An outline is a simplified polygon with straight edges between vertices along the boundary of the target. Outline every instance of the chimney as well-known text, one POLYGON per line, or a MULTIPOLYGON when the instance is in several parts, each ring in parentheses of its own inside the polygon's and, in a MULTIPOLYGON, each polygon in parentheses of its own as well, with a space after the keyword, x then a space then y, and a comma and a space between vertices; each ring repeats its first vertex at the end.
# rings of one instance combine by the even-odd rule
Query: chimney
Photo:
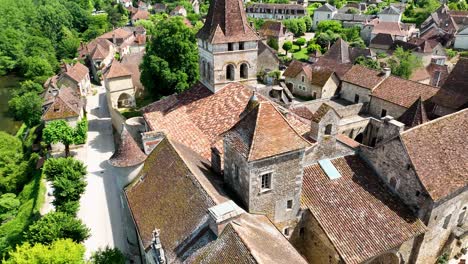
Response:
POLYGON ((154 252, 156 256, 155 261, 159 264, 165 264, 166 262, 165 254, 160 240, 160 230, 158 229, 154 229, 152 233, 153 239, 152 237, 151 247, 154 252))
POLYGON ((113 32, 112 36, 112 40, 114 45, 117 45, 116 40, 115 32, 113 32))
POLYGON ((246 212, 231 200, 228 201, 220 204, 209 208, 208 211, 210 217, 209 222, 209 226, 213 233, 217 236, 221 234, 227 224, 233 221, 238 218, 242 214, 246 212))
POLYGON ((382 71, 385 76, 385 78, 389 77, 391 74, 391 69, 388 67, 383 68, 383 71, 382 71))
POLYGON ((250 98, 245 108, 241 114, 240 114, 239 118, 241 119, 246 115, 252 110, 256 107, 258 106, 259 102, 258 97, 255 90, 254 90, 251 97, 250 98))

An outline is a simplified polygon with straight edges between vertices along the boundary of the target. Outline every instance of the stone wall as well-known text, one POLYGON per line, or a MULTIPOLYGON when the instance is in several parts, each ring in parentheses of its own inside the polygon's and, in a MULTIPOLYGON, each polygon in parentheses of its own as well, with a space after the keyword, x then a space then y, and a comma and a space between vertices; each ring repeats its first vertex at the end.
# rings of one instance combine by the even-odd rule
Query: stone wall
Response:
POLYGON ((342 87, 340 95, 340 97, 350 102, 354 102, 356 93, 358 96, 359 94, 359 103, 363 103, 364 107, 363 105, 364 110, 367 109, 367 105, 369 104, 370 100, 370 98, 371 90, 366 88, 362 87, 346 82, 342 81, 342 87))
POLYGON ((313 24, 312 26, 314 30, 317 29, 318 24, 322 21, 327 20, 331 20, 333 17, 337 12, 323 11, 315 11, 313 15, 313 24))

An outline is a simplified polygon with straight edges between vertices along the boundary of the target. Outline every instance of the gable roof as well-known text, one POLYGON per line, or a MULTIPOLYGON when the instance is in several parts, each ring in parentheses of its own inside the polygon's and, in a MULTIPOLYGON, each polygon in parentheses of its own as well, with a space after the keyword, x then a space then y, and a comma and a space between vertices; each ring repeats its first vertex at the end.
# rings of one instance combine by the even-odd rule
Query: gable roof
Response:
POLYGON ((404 123, 407 128, 409 128, 428 122, 429 120, 424 106, 422 97, 419 97, 397 120, 403 123, 404 123))
POLYGON ((400 15, 401 13, 400 9, 397 8, 393 6, 388 6, 382 10, 379 14, 396 15, 400 15))
POLYGON ((202 28, 198 32, 196 36, 199 38, 206 40, 213 44, 247 41, 257 41, 259 38, 253 29, 249 25, 242 0, 215 0, 211 2, 205 22, 202 28))
POLYGON ((281 21, 277 21, 267 20, 260 29, 259 32, 261 36, 266 37, 280 37, 284 36, 287 31, 287 29, 286 29, 281 21))
POLYGON ((341 81, 343 81, 362 87, 367 89, 372 90, 383 81, 385 80, 385 74, 379 71, 367 68, 367 67, 359 65, 353 65, 351 69, 345 73, 341 81))
POLYGON ((150 13, 148 11, 139 9, 130 17, 134 20, 140 20, 140 19, 142 20, 149 19, 150 13))
POLYGON ((321 6, 318 8, 314 10, 317 11, 322 11, 333 12, 337 11, 336 7, 332 5, 328 4, 330 3, 326 3, 321 6))
POLYGON ((106 78, 109 79, 114 78, 127 76, 131 76, 133 74, 119 62, 116 60, 114 60, 111 65, 110 69, 109 70, 105 75, 106 78))
POLYGON ((465 141, 468 137, 468 109, 466 109, 428 122, 405 131, 401 134, 401 138, 419 179, 432 199, 437 201, 468 186, 468 146, 465 141))
POLYGON ((457 110, 467 104, 468 100, 468 58, 460 58, 452 71, 448 76, 446 80, 442 86, 432 100, 435 104, 443 106, 452 109, 457 110))
POLYGON ((301 201, 302 207, 308 208, 319 224, 345 263, 361 263, 388 250, 395 248, 404 242, 424 232, 425 228, 424 224, 416 217, 411 212, 400 199, 392 194, 366 164, 356 156, 349 156, 330 160, 342 177, 331 180, 319 165, 315 164, 304 169, 302 196, 301 201))
POLYGON ((378 33, 370 42, 370 47, 372 47, 374 45, 386 45, 390 47, 393 44, 394 40, 391 34, 385 33, 378 33))
POLYGON ((323 56, 323 57, 331 60, 335 60, 336 62, 341 64, 354 63, 357 57, 362 56, 366 57, 371 55, 370 49, 364 49, 355 47, 351 47, 344 39, 339 38, 330 48, 323 56))
POLYGON ((125 68, 131 73, 133 84, 137 89, 142 89, 144 88, 140 80, 141 73, 139 67, 143 59, 144 53, 145 52, 141 52, 137 53, 133 53, 125 55, 120 63, 125 68))
POLYGON ((43 113, 42 118, 43 120, 48 121, 46 120, 63 119, 73 117, 79 117, 81 113, 83 106, 83 102, 79 96, 75 92, 72 88, 66 87, 58 90, 57 96, 51 98, 52 102, 45 112, 43 113))
POLYGON ((66 76, 78 83, 85 79, 87 75, 89 72, 88 68, 79 62, 76 63, 76 64, 70 67, 67 67, 67 69, 64 73, 64 76, 66 76))
POLYGON ((395 104, 403 107, 408 108, 420 97, 425 101, 431 98, 436 94, 439 89, 435 87, 417 82, 408 80, 393 76, 389 76, 391 77, 386 78, 382 83, 375 88, 371 96, 376 97, 395 104))
POLYGON ((299 61, 293 60, 289 65, 287 69, 284 71, 283 76, 293 78, 297 76, 300 72, 305 71, 305 69, 307 66, 308 65, 299 61))
POLYGON ((309 143, 300 136, 291 126, 277 109, 269 102, 259 102, 251 98, 248 107, 253 104, 244 117, 225 134, 225 139, 248 161, 254 161, 285 153, 290 152, 308 147, 309 143))
POLYGON ((124 123, 121 135, 121 140, 119 145, 117 149, 109 159, 110 164, 116 167, 129 167, 137 165, 142 163, 146 159, 146 155, 142 151, 132 136, 128 131, 124 123))
POLYGON ((402 23, 398 22, 391 22, 381 21, 377 18, 368 23, 368 24, 373 25, 372 32, 372 34, 384 33, 393 35, 398 36, 407 36, 408 34, 407 28, 407 24, 402 23))
POLYGON ((126 39, 132 36, 133 34, 133 32, 126 30, 123 28, 117 28, 100 36, 99 38, 101 38, 111 40, 115 37, 115 38, 120 39, 126 39))

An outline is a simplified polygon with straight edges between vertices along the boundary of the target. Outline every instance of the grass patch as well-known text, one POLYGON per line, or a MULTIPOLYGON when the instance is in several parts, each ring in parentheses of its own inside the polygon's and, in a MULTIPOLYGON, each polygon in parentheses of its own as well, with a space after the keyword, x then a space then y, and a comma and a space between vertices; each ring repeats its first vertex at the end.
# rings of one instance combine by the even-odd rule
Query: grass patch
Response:
POLYGON ((303 48, 301 49, 297 46, 294 45, 293 48, 293 53, 292 55, 293 59, 303 61, 307 61, 309 58, 307 50, 307 48, 303 48))
POLYGON ((16 217, 0 226, 0 255, 4 256, 11 249, 22 242, 24 238, 23 235, 27 229, 35 220, 39 218, 39 211, 43 203, 46 190, 44 183, 42 181, 42 175, 40 169, 34 172, 34 176, 30 182, 26 184, 18 196, 21 203, 21 205, 18 210, 16 217))

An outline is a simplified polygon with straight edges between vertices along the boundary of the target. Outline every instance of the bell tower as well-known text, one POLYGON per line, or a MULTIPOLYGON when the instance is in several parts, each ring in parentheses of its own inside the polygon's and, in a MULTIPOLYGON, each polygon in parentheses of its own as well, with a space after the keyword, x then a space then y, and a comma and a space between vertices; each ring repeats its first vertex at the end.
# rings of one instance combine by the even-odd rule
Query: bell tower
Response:
POLYGON ((212 0, 206 20, 204 25, 196 35, 199 52, 199 65, 201 82, 215 93, 227 84, 231 82, 239 82, 252 85, 256 83, 257 68, 258 36, 248 23, 242 0, 212 0))

